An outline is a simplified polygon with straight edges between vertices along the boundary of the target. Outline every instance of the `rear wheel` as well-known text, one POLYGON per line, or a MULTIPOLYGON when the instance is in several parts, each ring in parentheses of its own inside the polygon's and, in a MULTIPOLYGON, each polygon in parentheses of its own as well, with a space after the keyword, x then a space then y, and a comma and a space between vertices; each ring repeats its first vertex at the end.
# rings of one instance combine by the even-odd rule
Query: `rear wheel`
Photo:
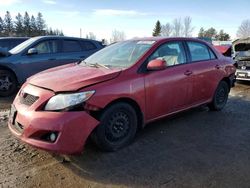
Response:
POLYGON ((227 83, 228 82, 222 81, 221 81, 218 86, 216 90, 214 95, 213 100, 208 106, 209 106, 210 110, 217 111, 219 111, 223 109, 227 102, 229 93, 229 87, 227 83))
POLYGON ((1 97, 5 97, 13 95, 17 89, 17 81, 15 75, 11 72, 7 70, 0 70, 0 95, 1 97))
POLYGON ((92 136, 93 140, 100 149, 106 151, 114 151, 119 149, 129 144, 134 138, 136 134, 137 128, 137 118, 135 110, 129 104, 125 103, 116 103, 105 110, 102 114, 100 120, 100 124, 95 130, 92 136))

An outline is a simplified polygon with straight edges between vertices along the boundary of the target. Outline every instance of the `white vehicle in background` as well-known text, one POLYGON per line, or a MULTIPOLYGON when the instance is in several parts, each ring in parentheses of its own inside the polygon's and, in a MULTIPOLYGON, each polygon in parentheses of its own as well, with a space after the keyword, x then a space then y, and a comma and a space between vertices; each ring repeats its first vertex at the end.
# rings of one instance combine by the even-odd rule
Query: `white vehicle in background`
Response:
POLYGON ((234 41, 232 47, 233 53, 233 57, 238 66, 235 75, 236 73, 236 79, 239 80, 243 80, 250 81, 250 37, 246 38, 240 39, 238 39, 234 41))

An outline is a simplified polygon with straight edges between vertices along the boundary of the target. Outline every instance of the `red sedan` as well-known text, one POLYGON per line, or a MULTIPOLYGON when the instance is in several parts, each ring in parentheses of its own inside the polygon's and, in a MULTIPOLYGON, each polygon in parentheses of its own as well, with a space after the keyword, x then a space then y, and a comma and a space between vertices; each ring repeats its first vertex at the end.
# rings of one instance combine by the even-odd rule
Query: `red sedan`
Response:
POLYGON ((235 68, 231 59, 225 57, 219 53, 209 44, 201 40, 189 38, 143 38, 116 43, 105 48, 83 61, 47 70, 29 78, 19 91, 12 106, 9 122, 9 127, 13 134, 24 142, 39 148, 59 153, 72 154, 81 152, 87 139, 91 137, 100 149, 107 151, 114 151, 128 145, 134 138, 137 131, 149 122, 201 105, 207 104, 211 110, 221 110, 226 104, 229 92, 234 83, 235 68))

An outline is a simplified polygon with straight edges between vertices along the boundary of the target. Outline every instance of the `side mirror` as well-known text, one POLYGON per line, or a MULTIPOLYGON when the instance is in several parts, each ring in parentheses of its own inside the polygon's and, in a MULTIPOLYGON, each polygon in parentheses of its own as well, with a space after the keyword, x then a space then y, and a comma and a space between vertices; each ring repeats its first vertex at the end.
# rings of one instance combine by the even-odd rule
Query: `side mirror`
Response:
POLYGON ((148 63, 147 68, 147 70, 151 71, 164 70, 167 66, 167 64, 165 60, 161 59, 155 59, 153 60, 152 60, 148 63))
POLYGON ((31 55, 38 54, 38 50, 35 48, 30 48, 27 53, 27 55, 31 55))

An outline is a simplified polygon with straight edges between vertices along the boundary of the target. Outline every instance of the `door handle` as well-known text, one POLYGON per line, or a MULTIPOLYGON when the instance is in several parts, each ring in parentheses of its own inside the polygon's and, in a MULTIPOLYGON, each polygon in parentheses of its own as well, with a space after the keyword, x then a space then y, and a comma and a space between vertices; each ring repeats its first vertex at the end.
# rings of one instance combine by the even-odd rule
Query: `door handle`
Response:
POLYGON ((49 58, 48 60, 52 61, 57 59, 55 58, 49 58))
POLYGON ((192 74, 193 72, 189 70, 188 70, 184 72, 184 75, 188 76, 192 74))
POLYGON ((86 58, 86 56, 80 56, 80 58, 86 58))
POLYGON ((215 67, 217 69, 221 69, 223 67, 217 64, 215 67))

